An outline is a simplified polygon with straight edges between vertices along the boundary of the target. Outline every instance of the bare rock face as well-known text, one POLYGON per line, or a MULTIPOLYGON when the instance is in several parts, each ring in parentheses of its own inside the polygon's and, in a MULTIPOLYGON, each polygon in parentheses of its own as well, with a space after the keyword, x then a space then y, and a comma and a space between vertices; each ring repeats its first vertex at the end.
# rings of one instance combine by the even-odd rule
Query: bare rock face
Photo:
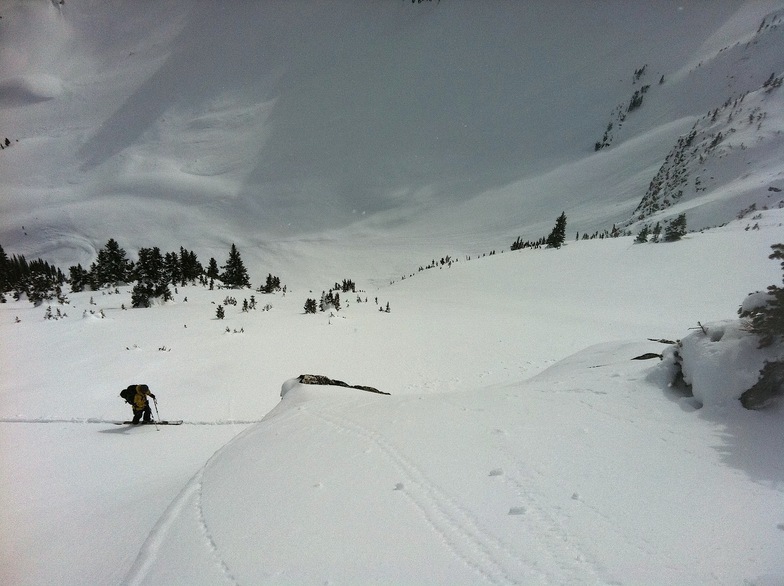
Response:
POLYGON ((348 383, 338 380, 331 379, 323 375, 303 374, 298 377, 299 382, 303 384, 336 386, 348 388, 352 388, 384 395, 389 395, 391 394, 379 390, 373 387, 361 385, 349 385, 348 383))

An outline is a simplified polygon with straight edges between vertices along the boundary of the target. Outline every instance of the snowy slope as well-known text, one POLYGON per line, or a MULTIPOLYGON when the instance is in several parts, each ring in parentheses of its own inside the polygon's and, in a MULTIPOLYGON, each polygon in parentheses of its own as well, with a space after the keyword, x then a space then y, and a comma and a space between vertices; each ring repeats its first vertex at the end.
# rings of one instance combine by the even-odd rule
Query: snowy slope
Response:
MULTIPOLYGON (((323 583, 623 583, 776 584, 783 578, 781 413, 745 413, 737 403, 703 406, 670 391, 658 362, 633 362, 629 358, 664 347, 646 338, 681 338, 696 324, 731 318, 746 293, 780 279, 776 264, 768 260, 769 244, 780 239, 783 218, 779 211, 764 214, 756 231, 742 221, 670 244, 633 245, 630 238, 573 242, 560 250, 526 250, 459 262, 377 287, 358 282, 362 304, 347 294, 339 314, 302 314, 309 289, 258 297, 272 309, 245 313, 229 305, 225 321, 213 318, 227 291, 181 288, 173 303, 144 310, 121 310, 129 294, 73 293, 65 319, 44 321, 45 308, 14 301, 0 306, 3 366, 0 432, 7 450, 0 489, 14 506, 2 510, 3 541, 5 582, 22 584, 323 583), (182 427, 128 429, 107 423, 130 413, 116 393, 127 384, 143 380, 157 393, 161 416, 185 418, 182 427), (308 371, 391 392, 389 397, 347 389, 306 387, 283 383, 308 371), (389 301, 391 313, 377 311, 389 301)), ((240 300, 251 292, 229 292, 240 300)))
MULTIPOLYGON (((130 311, 130 287, 72 294, 56 321, 23 300, 0 304, 0 500, 0 582, 12 584, 277 584, 281 583, 776 584, 784 583, 784 439, 781 412, 746 413, 719 383, 739 378, 720 362, 693 373, 696 398, 669 389, 667 364, 629 359, 665 347, 647 338, 681 339, 702 324, 732 319, 746 294, 782 279, 768 247, 782 239, 782 93, 763 84, 784 72, 783 2, 467 2, 214 2, 190 0, 159 2, 11 0, 0 6, 0 137, 11 141, 0 153, 0 242, 7 253, 40 256, 61 266, 89 262, 110 237, 134 255, 139 246, 193 249, 202 261, 225 258, 233 241, 240 249, 255 286, 271 271, 287 285, 287 295, 181 287, 168 304, 130 311), (632 238, 573 241, 574 234, 659 221, 685 211, 692 229, 729 223, 670 244, 633 245, 632 238), (116 394, 135 381, 150 384, 164 418, 183 418, 181 427, 116 427, 131 412, 116 394), (303 315, 303 303, 346 277, 359 285, 337 314, 303 315), (559 250, 508 250, 513 239, 545 236, 562 210, 568 215, 567 245, 559 250), (685 194, 641 219, 635 212, 659 173, 685 194), (392 396, 295 384, 291 379, 307 372, 380 388, 392 396), (247 313, 228 305, 225 320, 215 319, 216 305, 255 294, 260 308, 247 313), (645 83, 644 104, 619 122, 618 114, 645 83), (614 121, 611 144, 595 152, 609 121, 614 121), (417 271, 448 253, 452 266, 417 271), (695 127, 694 152, 678 149, 695 127)), ((713 339, 689 347, 714 353, 713 339)))

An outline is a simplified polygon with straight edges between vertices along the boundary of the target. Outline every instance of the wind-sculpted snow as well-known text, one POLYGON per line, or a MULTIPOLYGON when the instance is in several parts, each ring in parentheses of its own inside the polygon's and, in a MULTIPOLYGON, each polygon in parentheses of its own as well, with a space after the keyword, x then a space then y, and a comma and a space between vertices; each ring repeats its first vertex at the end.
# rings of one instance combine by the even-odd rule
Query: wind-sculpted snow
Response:
MULTIPOLYGON (((433 583, 547 584, 690 583, 700 582, 748 539, 749 534, 712 536, 721 523, 712 511, 725 509, 725 499, 746 498, 776 503, 780 491, 745 488, 742 475, 727 476, 718 465, 722 456, 696 438, 706 433, 730 452, 743 449, 743 440, 709 431, 711 424, 687 413, 689 425, 675 432, 667 422, 673 404, 662 396, 663 389, 644 382, 648 367, 628 358, 657 345, 650 343, 605 344, 570 358, 530 381, 452 395, 445 401, 434 396, 360 397, 346 389, 291 385, 276 410, 213 457, 158 524, 167 528, 167 540, 153 533, 141 555, 146 561, 143 579, 128 582, 157 584, 174 575, 190 584, 414 582, 423 580, 433 583), (685 516, 689 521, 674 539, 669 529, 685 516), (692 468, 697 460, 716 463, 698 472, 692 468), (599 463, 592 456, 597 449, 606 455, 599 463), (706 489, 714 495, 712 499, 698 498, 706 489), (692 543, 704 543, 695 557, 692 543)), ((763 565, 775 564, 775 546, 760 551, 763 565)), ((763 509, 756 509, 745 513, 763 523, 763 509)))
POLYGON ((63 93, 62 81, 56 77, 48 75, 31 75, 26 77, 16 77, 3 79, 0 83, 0 107, 15 106, 22 106, 52 99, 63 93))
MULTIPOLYGON (((207 1, 174 1, 144 7, 134 3, 92 5, 14 0, 4 8, 0 60, 0 107, 5 110, 0 136, 20 141, 0 156, 0 181, 3 193, 0 240, 6 250, 64 264, 89 263, 100 245, 113 237, 132 250, 156 244, 163 250, 192 249, 195 226, 210 256, 229 240, 254 248, 253 261, 273 264, 274 274, 314 253, 339 254, 345 238, 382 239, 388 248, 430 234, 439 246, 456 243, 470 253, 498 239, 537 238, 563 209, 588 234, 628 220, 669 149, 699 116, 748 90, 759 88, 772 71, 780 71, 780 36, 775 19, 777 3, 709 3, 698 6, 643 5, 614 0, 600 9, 585 3, 432 3, 335 1, 328 3, 238 3, 228 10, 207 1), (592 152, 612 110, 643 84, 651 86, 643 105, 617 129, 613 148, 592 152), (646 79, 634 79, 633 72, 646 65, 646 79), (159 240, 152 244, 141 236, 154 232, 159 240)), ((729 202, 720 210, 692 217, 693 227, 724 222, 753 200, 762 202, 762 183, 777 176, 779 144, 767 145, 771 167, 752 167, 754 184, 727 194, 721 177, 709 186, 729 202)), ((771 112, 769 131, 780 127, 771 112)))

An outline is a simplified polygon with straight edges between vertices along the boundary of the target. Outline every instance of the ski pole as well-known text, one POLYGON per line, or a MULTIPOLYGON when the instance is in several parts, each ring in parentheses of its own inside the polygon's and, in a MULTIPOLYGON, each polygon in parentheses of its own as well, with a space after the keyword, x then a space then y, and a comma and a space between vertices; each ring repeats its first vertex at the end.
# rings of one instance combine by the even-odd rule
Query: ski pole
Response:
POLYGON ((160 420, 160 418, 157 405, 157 399, 153 397, 154 407, 155 405, 156 416, 155 427, 156 425, 156 430, 159 430, 158 424, 158 420, 160 420))

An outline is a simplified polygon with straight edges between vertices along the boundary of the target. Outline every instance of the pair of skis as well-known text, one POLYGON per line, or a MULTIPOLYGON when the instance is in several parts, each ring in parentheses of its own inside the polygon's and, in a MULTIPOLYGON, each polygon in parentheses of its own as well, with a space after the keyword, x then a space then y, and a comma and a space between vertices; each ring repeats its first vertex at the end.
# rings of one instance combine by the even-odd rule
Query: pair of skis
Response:
POLYGON ((165 420, 160 420, 157 405, 157 401, 153 395, 153 401, 155 406, 156 416, 159 420, 145 421, 139 421, 135 423, 132 421, 115 422, 116 425, 148 425, 152 424, 156 426, 161 425, 180 425, 184 422, 181 420, 173 420, 169 421, 165 420))
POLYGON ((122 421, 112 422, 116 425, 179 425, 183 424, 183 420, 164 420, 160 421, 142 421, 135 424, 131 421, 122 421))

